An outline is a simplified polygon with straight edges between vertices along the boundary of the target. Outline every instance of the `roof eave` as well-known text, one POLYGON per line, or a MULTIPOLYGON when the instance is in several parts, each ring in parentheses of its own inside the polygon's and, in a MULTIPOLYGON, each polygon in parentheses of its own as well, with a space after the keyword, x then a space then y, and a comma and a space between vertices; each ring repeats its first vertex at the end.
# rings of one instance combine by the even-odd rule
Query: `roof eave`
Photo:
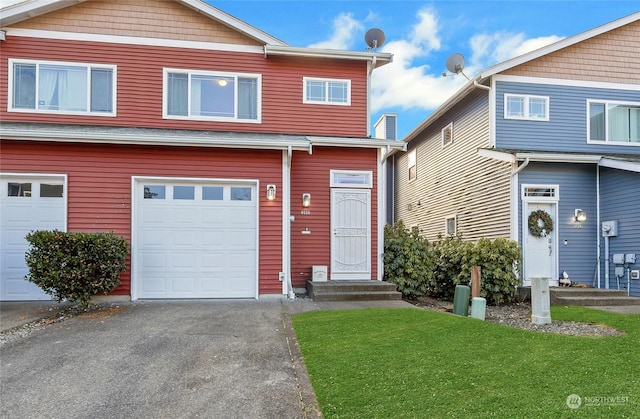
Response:
POLYGON ((376 60, 376 67, 392 62, 393 57, 393 53, 373 52, 364 52, 340 50, 324 49, 300 47, 296 47, 277 45, 265 45, 265 55, 282 56, 289 56, 309 58, 319 58, 342 59, 368 61, 376 60))

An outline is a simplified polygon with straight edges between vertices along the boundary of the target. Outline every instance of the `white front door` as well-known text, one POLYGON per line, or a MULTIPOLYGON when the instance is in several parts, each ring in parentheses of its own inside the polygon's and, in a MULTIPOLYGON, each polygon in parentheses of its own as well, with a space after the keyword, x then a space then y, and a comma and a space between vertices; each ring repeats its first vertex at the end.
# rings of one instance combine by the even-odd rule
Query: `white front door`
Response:
POLYGON ((332 233, 331 250, 331 280, 371 280, 371 191, 367 189, 332 188, 331 193, 331 229, 332 233))
POLYGON ((6 301, 51 300, 51 296, 34 284, 24 278, 29 272, 25 262, 25 254, 29 247, 25 237, 29 232, 37 230, 66 230, 66 217, 65 180, 64 176, 32 176, 26 177, 10 175, 1 177, 0 187, 0 300, 6 301))
POLYGON ((549 286, 558 286, 558 277, 556 265, 557 251, 557 243, 556 203, 543 203, 525 202, 523 204, 525 208, 523 220, 524 262, 524 286, 530 286, 532 277, 540 276, 550 279, 549 286), (533 236, 528 227, 528 221, 530 214, 537 210, 542 210, 550 215, 554 226, 553 231, 540 237, 533 236))

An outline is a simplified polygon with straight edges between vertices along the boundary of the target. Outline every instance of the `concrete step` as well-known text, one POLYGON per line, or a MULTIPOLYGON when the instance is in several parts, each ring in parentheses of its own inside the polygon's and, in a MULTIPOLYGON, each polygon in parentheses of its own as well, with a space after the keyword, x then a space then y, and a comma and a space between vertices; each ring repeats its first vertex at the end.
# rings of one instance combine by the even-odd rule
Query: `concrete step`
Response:
POLYGON ((390 300, 401 300, 402 294, 396 290, 396 285, 391 283, 380 281, 371 280, 369 281, 331 281, 321 282, 307 281, 306 286, 308 295, 316 301, 357 301, 390 300))
POLYGON ((635 297, 619 296, 563 296, 561 297, 556 297, 551 305, 597 306, 619 306, 640 305, 640 298, 635 297))
POLYGON ((607 289, 589 288, 567 287, 550 287, 550 294, 558 296, 558 297, 573 296, 614 297, 612 296, 627 297, 627 290, 615 290, 607 289))

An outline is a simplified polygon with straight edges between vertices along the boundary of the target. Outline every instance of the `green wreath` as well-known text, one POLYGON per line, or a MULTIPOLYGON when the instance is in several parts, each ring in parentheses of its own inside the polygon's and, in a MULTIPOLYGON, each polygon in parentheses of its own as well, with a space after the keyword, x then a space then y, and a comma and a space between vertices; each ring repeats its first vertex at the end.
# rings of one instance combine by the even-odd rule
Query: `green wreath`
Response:
POLYGON ((532 236, 537 237, 541 237, 546 236, 553 231, 553 221, 550 215, 545 211, 540 209, 532 212, 531 213, 528 218, 528 229, 532 236))

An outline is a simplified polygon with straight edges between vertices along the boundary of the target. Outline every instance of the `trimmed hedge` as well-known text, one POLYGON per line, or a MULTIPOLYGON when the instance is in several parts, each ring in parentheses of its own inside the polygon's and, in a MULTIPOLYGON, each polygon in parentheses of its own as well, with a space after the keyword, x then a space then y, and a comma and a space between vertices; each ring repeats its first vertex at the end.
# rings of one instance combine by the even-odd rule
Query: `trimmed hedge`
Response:
POLYGON ((475 242, 465 241, 461 236, 440 238, 432 243, 420 236, 417 229, 408 230, 400 220, 392 226, 385 226, 384 279, 397 285, 404 298, 413 300, 425 295, 449 301, 453 300, 456 285, 469 285, 471 280, 471 270, 473 266, 481 266, 481 296, 486 298, 488 304, 497 305, 514 302, 516 298, 516 288, 519 283, 518 273, 521 265, 521 252, 518 243, 509 239, 499 238, 491 240, 484 238, 475 242))
POLYGON ((55 230, 51 231, 34 231, 25 236, 30 246, 25 257, 29 272, 25 278, 59 301, 80 302, 83 307, 88 307, 92 296, 99 294, 108 294, 120 284, 120 273, 127 269, 125 261, 129 251, 129 244, 124 238, 116 236, 112 233, 98 233, 64 232, 55 230))

